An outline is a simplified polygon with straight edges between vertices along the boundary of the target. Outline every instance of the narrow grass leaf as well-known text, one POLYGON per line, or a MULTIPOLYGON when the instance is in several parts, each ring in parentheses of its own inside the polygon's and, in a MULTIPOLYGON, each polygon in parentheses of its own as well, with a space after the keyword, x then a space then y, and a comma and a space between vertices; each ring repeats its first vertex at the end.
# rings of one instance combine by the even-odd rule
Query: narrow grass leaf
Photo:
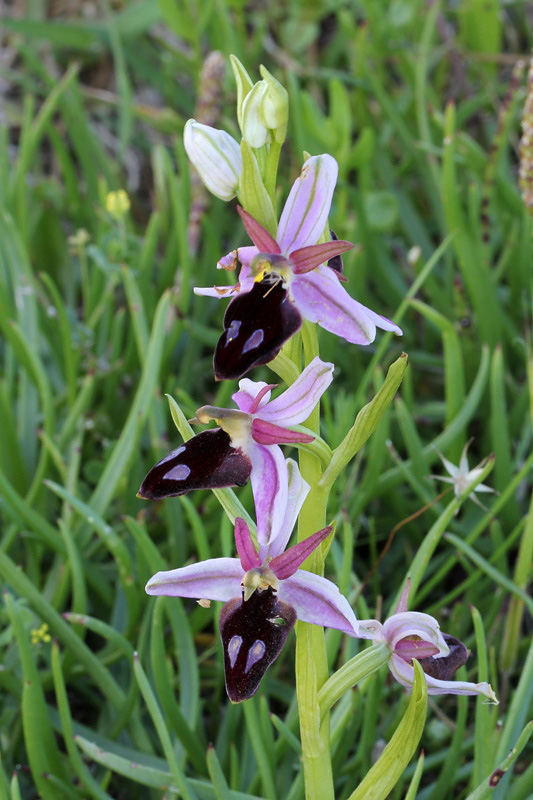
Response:
MULTIPOLYGON (((514 595, 510 601, 504 632, 502 647, 500 654, 500 667, 505 672, 511 669, 517 657, 520 641, 520 634, 524 613, 524 600, 514 595)), ((523 534, 521 539, 515 564, 514 577, 513 581, 514 585, 526 591, 531 577, 531 565, 533 561, 533 496, 532 496, 523 534)))
MULTIPOLYGON (((152 618, 150 642, 151 667, 156 689, 166 717, 185 749, 196 771, 200 773, 205 773, 206 763, 205 749, 201 746, 199 738, 187 720, 194 722, 194 718, 185 716, 175 698, 175 686, 171 684, 169 678, 171 669, 165 649, 165 598, 161 597, 155 600, 152 618)), ((186 686, 181 686, 181 692, 183 697, 190 697, 192 687, 186 682, 186 686)), ((192 656, 196 657, 193 649, 192 656)))
MULTIPOLYGON (((477 696, 476 702, 475 740, 474 749, 474 762, 471 785, 476 787, 489 770, 493 759, 493 724, 491 724, 492 710, 483 697, 477 696)), ((489 674, 486 642, 482 618, 477 608, 471 606, 471 612, 474 624, 476 640, 476 652, 478 667, 477 682, 489 682, 489 674)))
POLYGON ((0 551, 0 575, 7 585, 11 586, 15 592, 26 599, 40 617, 47 623, 53 634, 61 640, 67 649, 71 651, 77 662, 84 667, 94 682, 101 690, 113 707, 120 709, 124 701, 124 692, 108 670, 103 665, 97 657, 79 638, 70 627, 46 600, 38 589, 26 576, 22 570, 5 554, 0 551))
POLYGON ((57 796, 55 791, 45 779, 43 774, 48 773, 64 776, 58 750, 55 746, 53 734, 47 711, 43 688, 22 618, 18 604, 9 593, 5 592, 4 597, 8 614, 12 624, 18 646, 23 674, 22 707, 22 721, 26 748, 33 779, 43 800, 56 800, 57 796))
POLYGON ((160 741, 174 781, 180 792, 184 800, 195 800, 196 796, 184 774, 182 769, 179 764, 174 751, 169 733, 160 708, 152 689, 141 665, 137 654, 134 655, 134 672, 142 694, 157 732, 160 741))
POLYGON ((399 359, 392 364, 387 373, 384 383, 372 400, 360 410, 354 424, 341 443, 334 451, 330 464, 324 473, 320 481, 320 487, 330 488, 342 470, 362 447, 375 429, 384 413, 391 403, 401 382, 408 363, 407 357, 404 353, 399 359))
POLYGON ((521 732, 514 746, 507 755, 481 784, 472 792, 468 796, 465 800, 484 800, 489 797, 496 797, 498 793, 494 789, 500 785, 500 781, 507 775, 518 757, 524 749, 533 733, 533 721, 530 721, 521 732))
POLYGON ((247 732, 251 742, 261 780, 264 795, 267 800, 277 800, 276 784, 274 774, 273 765, 265 748, 261 732, 258 711, 256 704, 256 698, 252 698, 245 702, 243 706, 247 732))
POLYGON ((217 800, 230 800, 231 796, 231 793, 226 780, 219 760, 214 747, 210 745, 207 751, 207 765, 217 800))

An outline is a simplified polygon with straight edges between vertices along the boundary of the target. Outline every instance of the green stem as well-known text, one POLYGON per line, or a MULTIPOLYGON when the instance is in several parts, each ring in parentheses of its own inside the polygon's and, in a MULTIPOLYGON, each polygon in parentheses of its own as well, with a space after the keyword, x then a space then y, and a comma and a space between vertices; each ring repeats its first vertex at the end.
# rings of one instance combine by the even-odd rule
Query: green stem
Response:
POLYGON ((387 644, 381 643, 367 648, 351 659, 332 675, 322 687, 318 694, 321 716, 325 716, 331 707, 344 693, 352 688, 358 683, 378 670, 388 662, 390 655, 390 650, 387 644))
MULTIPOLYGON (((330 750, 329 716, 327 712, 321 717, 317 693, 328 679, 328 667, 323 628, 313 624, 297 622, 296 665, 296 684, 299 712, 306 800, 334 800, 334 789, 330 750)), ((322 475, 322 467, 320 462, 312 453, 300 451, 299 457, 301 475, 309 484, 311 488, 299 516, 298 540, 302 541, 324 526, 329 491, 317 487, 322 475)), ((304 323, 302 337, 306 366, 318 353, 316 326, 304 323)), ((323 574, 324 559, 319 548, 305 563, 305 568, 317 574, 323 574)), ((304 425, 311 430, 319 434, 320 412, 318 404, 304 425)))
POLYGON ((264 181, 266 189, 272 202, 273 207, 275 208, 275 198, 277 175, 279 161, 281 150, 281 144, 273 141, 270 146, 266 162, 265 177, 264 181))

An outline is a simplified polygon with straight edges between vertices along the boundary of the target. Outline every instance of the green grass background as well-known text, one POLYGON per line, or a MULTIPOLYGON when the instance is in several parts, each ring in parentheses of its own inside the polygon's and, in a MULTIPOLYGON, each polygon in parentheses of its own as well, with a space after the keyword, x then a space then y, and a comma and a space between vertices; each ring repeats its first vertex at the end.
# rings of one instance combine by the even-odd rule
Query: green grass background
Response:
MULTIPOLYGON (((197 248, 188 244, 192 184, 180 134, 202 91, 200 73, 207 53, 219 49, 226 58, 217 125, 237 135, 234 84, 226 57, 234 52, 254 77, 261 62, 287 86, 290 98, 289 141, 282 152, 280 206, 302 163, 302 151, 332 153, 340 166, 330 223, 339 236, 362 245, 344 258, 351 295, 402 324, 404 339, 379 334, 374 345, 358 349, 320 331, 321 356, 337 364, 335 381, 323 405, 323 438, 335 447, 383 380, 385 369, 404 349, 411 361, 400 392, 371 439, 336 483, 328 513, 339 524, 326 572, 355 603, 358 616, 386 615, 417 553, 426 554, 412 608, 430 613, 473 651, 462 678, 491 681, 502 703, 496 708, 470 697, 433 698, 421 745, 426 757, 408 768, 390 798, 527 800, 533 796, 532 750, 524 749, 497 787, 475 791, 513 747, 531 714, 533 671, 529 582, 533 544, 531 497, 531 309, 532 223, 517 186, 520 122, 533 27, 529 3, 480 0, 428 3, 421 0, 318 0, 314 2, 191 0, 49 3, 32 0, 4 7, 0 72, 0 497, 0 579, 5 593, 0 609, 0 800, 76 798, 303 798, 292 638, 252 701, 233 707, 225 696, 216 607, 144 595, 143 586, 152 572, 205 557, 235 554, 231 526, 215 497, 206 491, 152 505, 135 498, 147 469, 179 441, 164 394, 174 396, 188 418, 202 404, 227 405, 235 384, 213 382, 211 360, 226 304, 192 295, 192 287, 213 285, 217 258, 247 240, 233 206, 205 196, 197 248), (468 501, 455 517, 445 513, 451 499, 428 474, 442 474, 437 448, 456 464, 469 437, 471 465, 494 452, 488 513, 468 501), (125 187, 132 211, 118 222, 104 210, 107 192, 125 187), (427 510, 402 526, 377 569, 371 572, 393 528, 427 505, 427 510), (31 631, 46 623, 52 640, 32 644, 31 631)), ((379 674, 342 699, 332 714, 332 750, 337 797, 348 798, 400 721, 408 699, 386 673, 379 674)), ((326 639, 332 670, 355 654, 361 644, 330 630, 326 639)), ((237 496, 252 511, 250 487, 237 496)), ((252 377, 273 379, 262 367, 252 377)))

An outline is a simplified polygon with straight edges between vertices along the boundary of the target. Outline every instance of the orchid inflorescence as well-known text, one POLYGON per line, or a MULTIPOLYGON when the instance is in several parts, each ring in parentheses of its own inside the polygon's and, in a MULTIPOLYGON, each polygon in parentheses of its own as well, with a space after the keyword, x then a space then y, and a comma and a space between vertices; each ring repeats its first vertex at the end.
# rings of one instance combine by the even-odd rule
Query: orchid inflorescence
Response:
MULTIPOLYGON (((232 702, 244 701, 255 693, 268 666, 276 659, 296 621, 335 628, 346 634, 386 646, 388 663, 393 676, 406 687, 413 685, 413 658, 423 666, 429 693, 481 694, 495 702, 490 684, 450 680, 469 654, 456 638, 441 633, 437 620, 426 614, 407 610, 406 592, 396 612, 384 624, 376 620, 357 620, 349 603, 333 582, 319 574, 335 528, 322 524, 328 495, 316 474, 302 476, 296 461, 284 457, 280 444, 304 448, 320 443, 317 426, 302 430, 302 424, 314 416, 321 397, 333 380, 334 364, 324 362, 310 347, 304 348, 307 366, 300 372, 301 348, 292 348, 290 356, 300 375, 283 391, 272 397, 277 386, 243 377, 253 367, 270 363, 301 329, 309 333, 315 324, 353 344, 366 345, 374 340, 377 328, 402 335, 398 325, 354 300, 345 288, 341 256, 354 246, 334 235, 328 220, 339 167, 330 154, 307 157, 290 192, 278 223, 274 211, 274 194, 280 149, 287 133, 288 94, 273 76, 261 67, 262 80, 254 84, 240 62, 232 57, 238 97, 238 119, 242 135, 240 144, 227 133, 189 120, 184 131, 185 150, 209 190, 225 202, 238 197, 237 211, 252 244, 239 246, 219 260, 217 267, 229 274, 238 269, 236 283, 194 290, 199 295, 229 299, 223 331, 213 355, 216 380, 241 379, 233 398, 237 408, 200 407, 192 421, 200 425, 214 421, 217 427, 200 432, 168 454, 151 469, 140 487, 139 496, 154 500, 181 495, 194 490, 242 486, 250 479, 255 507, 256 531, 239 515, 234 515, 236 558, 214 558, 156 573, 146 584, 147 593, 224 602, 220 618, 227 691, 232 702), (310 530, 309 518, 297 544, 287 545, 303 505, 316 502, 316 530, 310 530), (299 569, 308 558, 309 569, 299 569)), ((332 457, 345 464, 354 453, 341 444, 332 457)))

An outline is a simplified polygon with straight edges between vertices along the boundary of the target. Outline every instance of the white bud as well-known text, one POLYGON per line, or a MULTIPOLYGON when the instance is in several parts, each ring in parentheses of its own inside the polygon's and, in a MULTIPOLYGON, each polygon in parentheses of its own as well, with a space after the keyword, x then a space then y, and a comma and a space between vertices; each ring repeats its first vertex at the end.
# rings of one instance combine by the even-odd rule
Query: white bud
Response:
POLYGON ((244 140, 253 148, 258 149, 270 141, 270 133, 265 122, 263 111, 263 105, 268 89, 268 87, 265 81, 258 81, 244 99, 242 107, 242 132, 244 140))
POLYGON ((260 71, 261 75, 267 85, 267 91, 264 97, 262 108, 263 117, 268 128, 274 131, 275 138, 278 143, 283 143, 285 139, 287 130, 289 107, 287 91, 277 79, 261 64, 260 71))
POLYGON ((193 119, 189 119, 186 124, 184 130, 184 146, 190 160, 198 172, 206 188, 217 197, 228 202, 236 196, 242 167, 242 159, 239 144, 226 132, 197 122, 193 119))

